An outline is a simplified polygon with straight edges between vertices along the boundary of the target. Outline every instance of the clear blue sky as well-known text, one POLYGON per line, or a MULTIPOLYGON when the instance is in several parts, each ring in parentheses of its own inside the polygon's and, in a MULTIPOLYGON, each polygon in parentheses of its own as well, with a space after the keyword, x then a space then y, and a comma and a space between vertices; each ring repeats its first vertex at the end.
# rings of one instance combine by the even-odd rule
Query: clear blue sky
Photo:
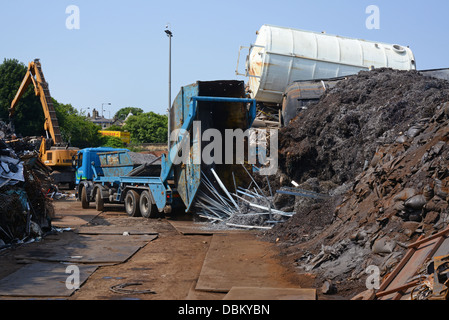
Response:
POLYGON ((418 1, 414 0, 312 0, 259 0, 255 1, 239 0, 171 0, 167 1, 139 0, 118 1, 110 0, 39 0, 0 0, 0 59, 15 58, 26 64, 36 58, 40 58, 53 97, 62 103, 70 103, 78 109, 94 108, 101 109, 101 104, 111 102, 112 106, 105 106, 105 116, 113 115, 119 108, 131 106, 141 108, 146 112, 165 113, 168 105, 168 39, 164 32, 165 26, 169 21, 174 36, 172 40, 172 98, 176 97, 180 87, 197 81, 247 79, 235 75, 235 70, 239 46, 254 43, 256 39, 256 31, 264 24, 270 24, 369 40, 409 46, 415 54, 418 69, 428 69, 449 67, 449 0, 418 1), (80 8, 80 30, 70 30, 66 28, 66 7, 74 4, 80 8), (380 10, 380 30, 367 30, 365 22, 369 15, 365 12, 367 5, 377 5, 380 10))

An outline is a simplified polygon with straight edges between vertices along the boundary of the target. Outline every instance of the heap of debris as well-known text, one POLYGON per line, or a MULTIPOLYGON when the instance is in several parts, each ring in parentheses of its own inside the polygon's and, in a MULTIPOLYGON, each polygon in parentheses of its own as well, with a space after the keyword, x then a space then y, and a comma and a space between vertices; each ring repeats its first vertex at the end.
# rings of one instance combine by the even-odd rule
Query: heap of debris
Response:
MULTIPOLYGON (((299 187, 330 196, 326 199, 310 198, 277 194, 274 202, 281 208, 294 208, 295 213, 292 218, 266 232, 267 238, 281 245, 297 267, 304 272, 313 272, 317 277, 317 285, 332 282, 337 288, 340 295, 349 297, 365 289, 369 266, 377 266, 383 278, 403 259, 409 243, 415 241, 421 236, 428 236, 446 229, 449 221, 449 146, 449 82, 424 76, 415 71, 396 71, 388 69, 380 69, 369 72, 363 72, 340 82, 316 103, 303 112, 286 127, 280 131, 280 173, 276 178, 280 188, 291 185, 292 180, 297 181, 299 187)), ((449 246, 443 242, 437 252, 441 255, 449 254, 449 246)))
POLYGON ((54 210, 52 204, 46 196, 47 192, 53 188, 53 183, 50 177, 50 169, 41 162, 34 144, 28 139, 19 139, 15 137, 4 123, 0 121, 0 130, 4 139, 0 139, 0 248, 42 237, 45 233, 51 231, 51 219, 54 215, 54 210))
POLYGON ((214 225, 208 227, 213 229, 233 228, 256 229, 268 230, 272 228, 275 224, 283 222, 293 216, 293 212, 287 212, 275 209, 273 201, 273 193, 268 182, 269 193, 264 192, 249 171, 242 165, 252 182, 247 187, 237 186, 234 179, 234 190, 228 190, 213 168, 211 172, 214 179, 211 181, 203 171, 202 173, 201 186, 196 197, 194 205, 195 211, 199 217, 209 220, 214 225), (216 185, 220 186, 217 189, 216 185))

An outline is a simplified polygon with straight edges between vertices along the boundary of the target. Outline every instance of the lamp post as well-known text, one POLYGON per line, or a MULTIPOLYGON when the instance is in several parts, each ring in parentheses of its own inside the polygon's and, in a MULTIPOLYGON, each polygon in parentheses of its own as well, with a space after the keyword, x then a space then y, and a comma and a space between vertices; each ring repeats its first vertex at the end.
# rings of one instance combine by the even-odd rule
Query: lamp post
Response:
POLYGON ((168 150, 170 150, 170 134, 171 130, 170 119, 171 99, 171 40, 173 36, 173 34, 169 28, 169 24, 166 25, 165 34, 166 32, 168 39, 169 37, 169 66, 168 85, 168 150))
POLYGON ((104 118, 103 113, 104 115, 104 110, 103 106, 106 105, 111 105, 111 103, 102 103, 102 118, 104 118))

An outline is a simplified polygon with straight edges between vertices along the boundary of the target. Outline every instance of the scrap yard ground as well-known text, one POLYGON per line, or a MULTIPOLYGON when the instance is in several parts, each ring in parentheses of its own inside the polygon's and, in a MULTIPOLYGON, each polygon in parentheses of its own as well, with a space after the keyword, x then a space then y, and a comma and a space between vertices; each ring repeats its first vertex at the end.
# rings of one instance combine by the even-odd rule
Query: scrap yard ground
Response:
MULTIPOLYGON (((161 300, 222 300, 233 287, 267 287, 297 289, 310 287, 314 279, 299 275, 283 264, 274 245, 261 240, 257 232, 229 230, 213 230, 209 227, 193 222, 190 217, 184 216, 173 219, 149 219, 128 217, 121 206, 106 208, 104 212, 97 212, 94 208, 82 211, 80 202, 69 198, 54 201, 56 215, 53 223, 55 227, 72 229, 44 237, 42 241, 27 244, 1 252, 0 285, 0 299, 31 299, 107 300, 122 299, 161 300), (70 274, 65 274, 65 268, 70 265, 80 266, 82 283, 79 290, 67 290, 65 281, 70 274), (128 232, 130 236, 124 236, 122 232, 128 232)), ((316 290, 293 291, 292 296, 313 299, 316 290)), ((254 290, 250 295, 237 293, 239 298, 250 299, 254 298, 254 290)))

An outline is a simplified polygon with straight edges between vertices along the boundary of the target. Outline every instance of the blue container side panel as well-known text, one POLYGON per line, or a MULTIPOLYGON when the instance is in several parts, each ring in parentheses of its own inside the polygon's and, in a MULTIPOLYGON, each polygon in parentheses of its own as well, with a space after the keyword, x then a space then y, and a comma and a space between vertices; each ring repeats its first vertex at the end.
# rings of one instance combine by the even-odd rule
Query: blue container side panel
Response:
MULTIPOLYGON (((172 170, 173 167, 171 159, 175 158, 177 151, 176 144, 182 141, 183 133, 188 132, 190 136, 190 141, 193 137, 193 132, 192 127, 196 112, 196 104, 192 103, 192 98, 198 96, 199 90, 198 82, 193 84, 182 87, 174 102, 171 110, 172 124, 172 130, 180 129, 184 130, 176 137, 176 141, 172 142, 168 155, 165 159, 165 165, 163 168, 164 178, 174 174, 172 170)), ((188 209, 192 203, 199 188, 201 180, 201 166, 193 164, 194 149, 199 147, 195 143, 190 146, 190 163, 183 164, 176 177, 172 176, 172 179, 176 179, 177 192, 188 209)))
POLYGON ((114 151, 105 153, 99 153, 98 155, 100 160, 102 172, 105 177, 118 177, 126 175, 134 169, 134 165, 130 156, 127 150, 118 150, 114 151))

